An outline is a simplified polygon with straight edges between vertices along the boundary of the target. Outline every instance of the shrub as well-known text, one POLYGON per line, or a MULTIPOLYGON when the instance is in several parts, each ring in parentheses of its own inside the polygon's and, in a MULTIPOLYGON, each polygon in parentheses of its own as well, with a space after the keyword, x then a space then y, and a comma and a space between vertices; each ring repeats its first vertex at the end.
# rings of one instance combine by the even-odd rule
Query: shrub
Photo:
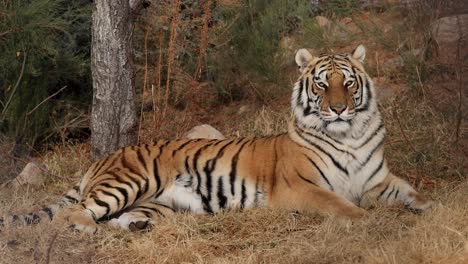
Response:
MULTIPOLYGON (((285 65, 283 53, 280 43, 283 38, 298 30, 302 27, 304 20, 308 20, 311 14, 310 4, 306 1, 294 0, 256 0, 252 1, 242 1, 241 5, 232 7, 220 6, 215 11, 220 21, 226 21, 226 26, 214 33, 213 39, 217 42, 216 49, 211 55, 210 68, 212 74, 217 80, 215 81, 218 92, 222 97, 227 95, 244 94, 238 89, 245 89, 245 84, 242 80, 242 76, 246 78, 258 78, 268 83, 273 83, 280 87, 284 86, 281 72, 285 65)), ((271 98, 276 91, 272 91, 266 96, 271 98)))
POLYGON ((66 112, 73 107, 75 116, 79 115, 81 110, 87 108, 91 92, 91 87, 89 66, 90 32, 91 17, 88 1, 46 0, 14 0, 16 1, 0 1, 0 44, 0 106, 0 131, 15 136, 18 142, 34 146, 43 143, 46 138, 54 137, 54 123, 62 123, 66 112), (44 101, 47 97, 56 92, 64 86, 68 86, 65 90, 49 100, 44 101))

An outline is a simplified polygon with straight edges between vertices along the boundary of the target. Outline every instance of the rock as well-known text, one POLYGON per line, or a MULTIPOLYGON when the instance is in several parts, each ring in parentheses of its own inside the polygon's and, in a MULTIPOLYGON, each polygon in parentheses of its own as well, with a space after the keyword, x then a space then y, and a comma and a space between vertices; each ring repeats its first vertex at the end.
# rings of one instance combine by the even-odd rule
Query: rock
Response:
POLYGON ((286 51, 293 51, 294 49, 293 45, 294 43, 294 39, 293 41, 292 37, 286 36, 281 39, 279 44, 281 48, 282 49, 286 51))
POLYGON ((45 179, 45 173, 46 169, 44 165, 38 162, 33 161, 35 162, 29 162, 25 167, 21 173, 12 181, 12 185, 16 188, 22 185, 28 184, 31 185, 38 186, 44 183, 45 179))
POLYGON ((440 18, 434 22, 431 28, 431 35, 436 44, 436 53, 440 62, 446 64, 455 64, 459 62, 457 59, 458 53, 460 50, 460 63, 466 62, 468 59, 468 49, 466 48, 468 44, 468 14, 460 14, 462 15, 457 15, 440 18))
POLYGON ((345 26, 349 24, 350 24, 354 23, 353 19, 349 17, 345 17, 341 19, 340 22, 342 24, 345 26))
POLYGON ((196 139, 200 138, 207 139, 225 139, 224 135, 219 131, 213 127, 207 124, 203 124, 203 125, 196 126, 191 129, 187 134, 186 137, 190 139, 196 139))
POLYGON ((361 30, 356 24, 353 19, 349 17, 345 17, 339 21, 339 25, 348 32, 355 34, 361 32, 361 30))
POLYGON ((330 27, 331 23, 331 21, 327 18, 323 16, 316 16, 315 18, 317 22, 317 23, 321 28, 330 27))
POLYGON ((251 108, 247 105, 243 105, 241 106, 240 106, 237 112, 238 115, 241 115, 249 111, 250 109, 251 108))

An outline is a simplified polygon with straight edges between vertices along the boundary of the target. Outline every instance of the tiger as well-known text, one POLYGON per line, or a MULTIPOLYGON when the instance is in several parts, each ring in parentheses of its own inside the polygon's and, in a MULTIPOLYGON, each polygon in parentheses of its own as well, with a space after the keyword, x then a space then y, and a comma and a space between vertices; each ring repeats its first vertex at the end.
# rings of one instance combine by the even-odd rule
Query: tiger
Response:
POLYGON ((286 133, 273 136, 223 139, 190 139, 160 140, 151 145, 145 144, 125 147, 112 154, 93 163, 76 186, 70 189, 58 202, 32 213, 11 215, 1 219, 0 224, 35 224, 45 219, 52 220, 61 208, 73 206, 67 216, 70 226, 79 231, 94 234, 100 229, 99 223, 103 221, 116 228, 133 231, 149 229, 165 218, 182 211, 197 214, 212 214, 226 210, 265 207, 303 212, 316 212, 356 220, 368 214, 361 204, 366 200, 371 199, 386 205, 401 203, 411 211, 422 212, 430 208, 433 202, 421 195, 404 180, 393 175, 388 168, 384 153, 385 126, 378 108, 374 84, 363 67, 367 49, 360 44, 352 53, 333 53, 314 56, 306 49, 299 49, 294 56, 300 75, 293 88, 291 99, 292 117, 286 133))

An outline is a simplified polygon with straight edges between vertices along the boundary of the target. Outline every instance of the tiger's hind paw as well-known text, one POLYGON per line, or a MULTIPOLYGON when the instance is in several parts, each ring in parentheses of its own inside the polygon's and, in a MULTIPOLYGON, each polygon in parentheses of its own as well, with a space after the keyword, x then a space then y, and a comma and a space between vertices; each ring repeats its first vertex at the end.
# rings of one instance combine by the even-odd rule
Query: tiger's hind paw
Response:
POLYGON ((148 230, 148 231, 152 229, 153 227, 153 226, 150 222, 150 220, 145 220, 147 221, 143 221, 131 222, 128 227, 130 231, 134 231, 133 232, 137 231, 148 230))

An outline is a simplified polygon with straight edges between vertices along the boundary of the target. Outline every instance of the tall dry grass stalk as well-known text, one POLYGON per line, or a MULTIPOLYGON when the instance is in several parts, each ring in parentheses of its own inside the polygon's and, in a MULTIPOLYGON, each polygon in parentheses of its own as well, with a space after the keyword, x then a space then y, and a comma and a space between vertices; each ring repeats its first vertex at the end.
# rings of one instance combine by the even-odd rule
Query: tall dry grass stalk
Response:
POLYGON ((462 42, 462 38, 463 34, 459 16, 457 16, 457 21, 458 33, 460 37, 457 44, 456 68, 456 72, 458 93, 457 117, 455 135, 455 139, 454 141, 456 145, 459 141, 460 135, 460 129, 462 121, 463 116, 462 114, 463 88, 464 71, 467 66, 463 65, 461 57, 462 42))
POLYGON ((154 129, 157 129, 159 122, 160 124, 160 119, 156 117, 156 111, 161 109, 157 109, 156 104, 160 104, 161 102, 161 81, 163 62, 163 58, 164 36, 164 32, 162 28, 160 28, 158 34, 159 43, 159 47, 158 62, 156 70, 156 76, 155 80, 157 92, 155 93, 154 94, 154 89, 152 86, 153 106, 153 119, 154 129))
POLYGON ((201 39, 200 44, 199 55, 197 64, 194 76, 194 80, 197 81, 199 80, 201 74, 203 61, 206 54, 207 44, 208 46, 208 40, 209 22, 212 16, 211 9, 211 5, 212 1, 211 0, 207 0, 204 5, 203 7, 203 11, 205 15, 204 18, 204 23, 201 32, 201 39))
POLYGON ((162 125, 166 116, 168 106, 169 102, 170 88, 172 69, 173 64, 175 55, 175 47, 177 35, 177 29, 179 25, 179 18, 180 0, 174 0, 172 7, 172 18, 170 36, 168 49, 167 68, 166 85, 165 89, 164 104, 160 125, 162 125))
POLYGON ((141 126, 143 122, 143 116, 144 102, 144 98, 146 94, 147 89, 148 69, 148 47, 147 47, 149 31, 147 30, 146 30, 144 38, 144 52, 145 56, 144 75, 143 86, 141 98, 140 117, 139 123, 138 134, 137 144, 141 143, 140 142, 141 130, 141 126))

